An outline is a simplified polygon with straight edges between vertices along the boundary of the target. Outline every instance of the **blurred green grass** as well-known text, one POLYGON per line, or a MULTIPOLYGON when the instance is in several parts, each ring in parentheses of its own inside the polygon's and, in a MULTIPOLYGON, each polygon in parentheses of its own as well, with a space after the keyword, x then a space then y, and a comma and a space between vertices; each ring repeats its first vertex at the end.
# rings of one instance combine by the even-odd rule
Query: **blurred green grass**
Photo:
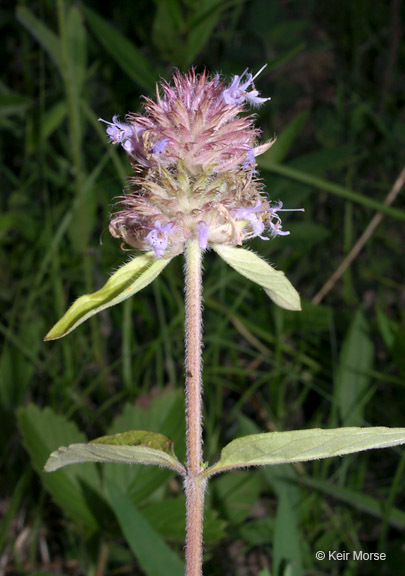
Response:
MULTIPOLYGON (((107 231, 109 216, 131 170, 121 150, 112 149, 97 118, 140 110, 140 95, 153 93, 155 80, 192 65, 228 75, 270 64, 257 82, 260 92, 273 99, 257 112, 264 139, 280 137, 260 167, 268 195, 290 207, 305 207, 305 214, 286 214, 284 226, 292 235, 266 243, 252 240, 251 247, 286 273, 305 299, 302 314, 275 309, 260 290, 225 266, 212 252, 205 256, 204 301, 205 458, 213 461, 227 440, 246 432, 358 424, 401 426, 404 409, 403 208, 400 196, 350 268, 318 307, 310 301, 331 275, 382 204, 402 167, 405 132, 403 76, 405 48, 397 35, 403 9, 397 1, 377 3, 371 11, 367 2, 287 3, 280 1, 162 0, 112 3, 21 0, 0 5, 3 74, 0 82, 1 168, 2 184, 0 226, 1 304, 0 410, 1 480, 3 520, 0 536, 2 563, 11 573, 108 573, 125 566, 135 574, 154 573, 140 555, 130 555, 116 519, 109 527, 99 520, 85 528, 73 517, 67 501, 60 510, 30 465, 30 431, 31 402, 61 416, 59 434, 74 424, 90 439, 105 433, 124 410, 148 411, 165 402, 165 389, 181 391, 183 384, 183 287, 181 258, 175 259, 156 282, 132 300, 101 315, 60 342, 44 344, 41 339, 75 298, 102 285, 110 273, 128 259, 107 231)), ((258 574, 272 568, 278 573, 381 574, 392 572, 403 557, 403 466, 397 449, 292 468, 282 467, 226 475, 213 481, 208 494, 206 574, 258 574), (318 549, 386 551, 388 559, 384 564, 321 564, 313 558, 318 549)), ((182 556, 181 485, 167 475, 154 483, 152 492, 125 494, 164 544, 163 538, 182 556)), ((80 492, 92 511, 93 500, 82 486, 80 492)), ((174 417, 184 421, 181 400, 174 417)), ((52 431, 45 427, 44 438, 52 438, 52 431)), ((46 425, 39 415, 35 426, 46 425)))

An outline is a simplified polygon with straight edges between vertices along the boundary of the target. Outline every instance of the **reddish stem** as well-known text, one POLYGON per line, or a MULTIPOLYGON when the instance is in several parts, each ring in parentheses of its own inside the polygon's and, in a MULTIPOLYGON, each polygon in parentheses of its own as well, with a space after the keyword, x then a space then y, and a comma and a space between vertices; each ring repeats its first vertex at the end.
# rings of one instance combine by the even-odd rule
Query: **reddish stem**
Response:
POLYGON ((186 344, 186 417, 187 453, 187 475, 185 481, 187 519, 186 526, 186 576, 202 576, 202 543, 205 481, 199 477, 202 470, 202 380, 201 376, 202 330, 202 258, 198 240, 190 240, 186 246, 185 286, 186 306, 186 319, 185 324, 186 344))

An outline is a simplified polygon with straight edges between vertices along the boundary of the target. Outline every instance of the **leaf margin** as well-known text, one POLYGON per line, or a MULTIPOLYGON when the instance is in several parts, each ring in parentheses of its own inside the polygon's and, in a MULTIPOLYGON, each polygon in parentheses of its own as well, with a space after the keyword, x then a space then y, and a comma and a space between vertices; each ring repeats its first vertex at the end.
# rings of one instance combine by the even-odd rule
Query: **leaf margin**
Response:
POLYGON ((112 274, 102 288, 90 294, 86 294, 81 296, 75 300, 65 313, 46 335, 44 339, 46 341, 56 340, 65 336, 94 315, 123 301, 134 295, 156 279, 156 278, 173 258, 164 259, 162 258, 156 259, 153 252, 148 252, 134 258, 129 262, 120 267, 117 271, 112 274), (110 290, 114 287, 114 283, 120 283, 114 296, 108 301, 110 290), (81 313, 80 308, 90 305, 90 308, 81 313), (91 306, 92 301, 96 302, 91 306), (101 301, 96 301, 101 297, 101 301))
MULTIPOLYGON (((271 432, 247 435, 233 440, 222 449, 219 461, 202 472, 201 476, 205 478, 234 469, 254 466, 275 465, 309 461, 350 454, 372 449, 386 448, 405 444, 405 428, 393 428, 381 427, 350 427, 330 429, 322 429, 318 428, 303 430, 297 430, 281 432, 271 432), (292 437, 289 443, 311 439, 315 435, 323 435, 328 437, 328 442, 332 441, 337 435, 337 442, 341 440, 340 436, 348 435, 350 439, 357 435, 360 439, 357 443, 357 448, 353 448, 353 442, 331 452, 323 453, 322 448, 323 442, 320 447, 318 445, 305 449, 296 456, 273 458, 268 457, 268 461, 261 461, 263 455, 244 459, 236 462, 234 452, 245 452, 250 448, 243 445, 250 441, 267 441, 272 435, 275 440, 284 438, 287 442, 292 437), (399 438, 377 442, 364 441, 364 437, 375 435, 382 434, 383 438, 392 434, 399 435, 399 438), (363 435, 363 444, 361 441, 363 435)), ((273 447, 272 453, 284 448, 289 444, 279 447, 273 447)))
POLYGON ((255 253, 249 250, 226 245, 213 244, 212 246, 215 251, 226 263, 243 276, 262 287, 270 299, 276 304, 282 308, 293 311, 301 311, 301 306, 300 296, 298 292, 282 271, 276 270, 262 258, 255 253), (289 298, 285 296, 285 293, 281 294, 278 287, 271 287, 271 282, 266 278, 260 280, 256 279, 258 274, 252 274, 251 269, 247 265, 249 260, 250 267, 256 272, 258 268, 262 274, 267 274, 268 278, 272 277, 273 281, 280 283, 287 289, 289 298), (238 260, 237 253, 240 257, 238 260))
POLYGON ((62 446, 50 454, 43 470, 49 473, 71 464, 89 462, 155 465, 173 470, 185 476, 185 468, 179 461, 174 453, 172 440, 159 433, 140 430, 133 430, 127 432, 104 436, 86 443, 78 443, 62 446), (163 447, 161 448, 150 447, 152 443, 163 447), (133 440, 128 440, 131 436, 133 440))

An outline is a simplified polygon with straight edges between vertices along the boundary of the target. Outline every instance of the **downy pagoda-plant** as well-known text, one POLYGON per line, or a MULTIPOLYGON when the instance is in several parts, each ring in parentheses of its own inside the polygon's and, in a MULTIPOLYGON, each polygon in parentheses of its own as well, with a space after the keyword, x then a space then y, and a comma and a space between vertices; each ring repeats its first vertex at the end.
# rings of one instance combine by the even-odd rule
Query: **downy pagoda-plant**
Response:
POLYGON ((50 472, 68 464, 80 462, 111 462, 162 466, 174 470, 183 477, 186 500, 186 576, 200 576, 202 572, 202 546, 204 499, 208 478, 236 468, 310 460, 400 444, 405 441, 405 431, 401 429, 375 428, 344 428, 332 430, 307 430, 258 434, 233 440, 223 449, 219 461, 212 465, 204 462, 202 444, 202 259, 205 251, 213 250, 229 265, 245 277, 261 286, 276 305, 292 310, 300 311, 299 294, 281 271, 276 270, 252 251, 241 247, 247 240, 258 237, 264 240, 290 234, 283 227, 280 213, 285 210, 281 201, 273 202, 266 197, 258 172, 256 158, 268 150, 275 141, 259 143, 260 131, 254 126, 255 116, 246 112, 248 106, 259 106, 271 99, 261 97, 253 83, 264 67, 254 76, 247 71, 228 82, 217 75, 210 77, 206 71, 198 75, 193 69, 184 75, 176 71, 171 83, 164 81, 157 87, 155 99, 145 98, 143 114, 129 114, 123 123, 117 116, 106 122, 110 143, 122 146, 133 168, 128 190, 119 200, 117 210, 112 216, 109 229, 113 237, 121 240, 123 249, 134 256, 113 274, 101 290, 78 299, 45 338, 51 340, 65 336, 91 316, 132 296, 153 281, 176 256, 185 254, 185 380, 187 460, 184 465, 177 459, 170 439, 149 431, 135 431, 103 437, 88 443, 62 447, 50 456, 45 469, 50 472))

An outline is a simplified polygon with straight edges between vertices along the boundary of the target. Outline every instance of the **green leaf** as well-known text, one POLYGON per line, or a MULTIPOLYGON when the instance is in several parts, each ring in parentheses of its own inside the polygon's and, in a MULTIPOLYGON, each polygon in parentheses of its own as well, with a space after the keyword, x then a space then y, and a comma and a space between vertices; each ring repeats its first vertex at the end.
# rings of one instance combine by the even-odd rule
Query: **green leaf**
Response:
POLYGON ((391 318, 388 317, 380 306, 376 306, 376 318, 379 330, 382 337, 387 348, 391 349, 394 343, 395 339, 395 330, 391 318))
POLYGON ((26 108, 33 102, 28 98, 11 92, 7 92, 9 93, 0 94, 0 117, 8 116, 14 114, 19 114, 25 112, 26 108))
POLYGON ((282 432, 275 432, 249 435, 232 441, 222 450, 220 460, 213 466, 207 469, 202 475, 207 478, 218 473, 237 468, 249 466, 270 465, 299 462, 344 455, 366 450, 400 445, 405 443, 405 428, 392 428, 380 427, 360 428, 348 427, 350 428, 301 430, 282 432))
POLYGON ((183 13, 179 0, 166 0, 159 1, 156 10, 153 26, 153 43, 159 50, 162 56, 173 64, 184 61, 183 54, 187 54, 187 47, 185 42, 179 42, 179 39, 183 37, 185 25, 183 13))
POLYGON ((40 476, 45 487, 50 493, 54 500, 75 523, 87 532, 92 532, 96 530, 98 525, 95 515, 89 504, 88 497, 89 491, 100 494, 101 488, 99 476, 95 465, 91 464, 59 471, 52 475, 47 474, 43 472, 43 467, 50 453, 63 443, 78 442, 85 440, 84 436, 73 423, 69 422, 65 417, 55 414, 49 407, 42 410, 33 405, 18 409, 17 413, 19 428, 22 435, 24 444, 31 458, 33 464, 40 476))
POLYGON ((45 50, 46 50, 57 66, 62 76, 64 75, 61 45, 59 39, 55 33, 50 30, 25 7, 23 6, 18 6, 16 10, 17 18, 38 41, 45 50))
POLYGON ((287 574, 290 576, 303 576, 301 547, 300 544, 304 539, 302 533, 300 535, 297 510, 289 496, 289 487, 285 485, 278 499, 277 512, 274 532, 273 549, 273 566, 274 574, 287 574))
MULTIPOLYGON (((382 502, 377 499, 365 494, 359 490, 354 490, 341 486, 330 480, 321 480, 307 476, 297 476, 296 482, 327 495, 340 502, 343 502, 355 509, 383 521, 385 513, 384 506, 382 506, 382 502)), ((405 531, 405 512, 397 508, 390 508, 387 520, 390 525, 401 531, 405 531)))
POLYGON ((219 503, 221 516, 232 525, 243 525, 247 517, 252 514, 252 509, 258 500, 260 495, 261 483, 260 475, 251 471, 238 471, 231 475, 225 475, 216 479, 210 490, 214 496, 214 501, 219 503))
MULTIPOLYGON (((275 58, 270 61, 268 67, 268 71, 278 68, 284 65, 289 61, 302 52, 308 45, 304 42, 300 42, 287 51, 282 53, 275 58)), ((266 32, 266 37, 272 37, 271 29, 267 29, 266 32)))
MULTIPOLYGON (((182 462, 185 455, 185 429, 184 406, 184 396, 181 390, 173 390, 167 389, 147 398, 143 396, 142 401, 135 404, 126 404, 123 408, 123 412, 115 418, 107 433, 112 434, 120 433, 132 428, 144 429, 163 434, 172 439, 176 448, 177 455, 182 462)), ((103 478, 110 478, 131 500, 135 505, 143 504, 148 497, 161 487, 166 485, 173 472, 162 468, 158 469, 147 466, 110 466, 103 469, 103 478)))
POLYGON ((232 5, 232 2, 225 2, 222 0, 200 0, 196 5, 196 9, 189 24, 187 47, 187 65, 194 61, 197 56, 204 47, 212 35, 214 29, 218 22, 221 15, 222 11, 232 5))
POLYGON ((70 71, 72 76, 71 81, 75 88, 78 94, 80 93, 85 79, 86 69, 86 30, 83 21, 83 17, 81 12, 76 5, 72 5, 69 10, 67 16, 67 43, 69 58, 70 71))
POLYGON ((304 171, 295 168, 289 165, 275 163, 260 157, 258 161, 260 169, 267 170, 274 174, 280 175, 309 186, 351 201, 388 215, 394 218, 405 221, 405 211, 384 204, 377 201, 370 196, 357 193, 350 189, 318 177, 304 171))
POLYGON ((62 123, 65 119, 67 115, 67 105, 65 99, 57 103, 51 108, 46 111, 41 118, 40 131, 40 138, 45 142, 62 123))
MULTIPOLYGON (((260 476, 265 479, 277 497, 277 516, 268 527, 266 542, 273 541, 273 558, 274 574, 281 575, 301 576, 303 572, 301 546, 304 539, 300 529, 302 521, 302 510, 303 494, 295 482, 298 475, 294 466, 284 466, 280 467, 262 467, 260 476), (283 475, 280 475, 281 470, 283 475)), ((257 434, 258 428, 254 422, 245 416, 239 415, 238 431, 245 434, 257 434)))
POLYGON ((60 319, 50 331, 45 338, 46 341, 61 338, 69 333, 92 316, 129 298, 152 282, 161 272, 171 259, 155 259, 154 252, 149 252, 135 258, 125 265, 112 275, 103 288, 92 294, 83 296, 76 300, 61 319, 60 319))
POLYGON ((302 333, 307 333, 311 334, 331 331, 334 316, 332 308, 325 305, 316 305, 306 300, 302 300, 302 311, 299 315, 292 312, 283 312, 283 327, 285 331, 298 331, 302 333))
POLYGON ((122 491, 112 481, 106 481, 111 506, 115 514, 125 538, 142 568, 148 576, 162 576, 162 574, 167 574, 171 576, 183 576, 185 571, 184 564, 177 555, 151 526, 138 510, 122 491))
MULTIPOLYGON (((184 496, 180 496, 175 498, 167 498, 152 502, 142 507, 142 515, 161 536, 168 539, 172 542, 177 542, 183 544, 186 536, 186 505, 184 496)), ((225 537, 226 533, 226 523, 223 519, 219 518, 217 512, 206 506, 204 513, 204 544, 214 544, 225 537)), ((231 478, 235 475, 229 475, 222 478, 231 478)))
POLYGON ((148 61, 133 43, 124 36, 117 30, 106 20, 89 8, 85 6, 84 10, 88 22, 97 38, 104 47, 111 55, 127 75, 141 86, 149 91, 154 88, 157 77, 157 75, 150 65, 148 61))
POLYGON ((244 522, 240 527, 238 531, 242 540, 244 540, 249 546, 261 546, 268 545, 268 543, 273 541, 275 519, 267 516, 253 519, 248 522, 244 522))
POLYGON ((263 158, 264 162, 281 163, 290 151, 295 141, 302 130, 309 116, 309 111, 301 111, 283 128, 281 133, 272 147, 263 154, 263 158))
POLYGON ((242 275, 263 287, 266 293, 277 305, 288 310, 300 310, 301 307, 299 294, 286 277, 283 272, 277 271, 254 253, 248 250, 224 245, 213 245, 214 250, 232 267, 242 275))
POLYGON ((336 382, 336 397, 342 424, 345 426, 357 426, 363 424, 364 402, 370 382, 370 374, 373 366, 374 352, 374 347, 369 335, 369 328, 368 323, 362 311, 360 309, 356 314, 354 318, 344 342, 340 356, 339 365, 336 382))
MULTIPOLYGON (((3 332, 7 339, 6 342, 13 345, 4 345, 0 359, 0 407, 2 411, 13 414, 15 409, 20 405, 25 403, 30 393, 30 384, 35 373, 41 365, 40 356, 40 346, 41 332, 43 332, 43 318, 38 319, 33 315, 29 315, 29 321, 22 322, 18 332, 12 329, 3 332)), ((0 434, 0 438, 3 432, 7 437, 9 432, 3 421, 3 425, 0 434)))
POLYGON ((146 431, 129 431, 122 433, 102 437, 88 443, 72 444, 67 447, 62 446, 51 454, 44 468, 45 472, 52 472, 70 464, 88 462, 137 464, 152 465, 157 465, 175 470, 184 475, 184 468, 177 459, 173 450, 173 445, 170 439, 160 434, 146 431))

